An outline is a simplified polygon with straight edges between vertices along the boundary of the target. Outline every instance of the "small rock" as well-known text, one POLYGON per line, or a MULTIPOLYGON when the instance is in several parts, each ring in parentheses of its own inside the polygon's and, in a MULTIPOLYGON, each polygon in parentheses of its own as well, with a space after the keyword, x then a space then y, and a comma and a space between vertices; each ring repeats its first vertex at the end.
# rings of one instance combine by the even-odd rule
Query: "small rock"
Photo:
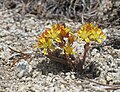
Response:
POLYGON ((65 80, 70 80, 71 79, 69 75, 65 77, 65 80))
POLYGON ((52 79, 52 77, 48 76, 47 75, 46 81, 51 81, 52 79))
POLYGON ((75 79, 75 75, 73 73, 71 76, 71 79, 75 79))
POLYGON ((52 87, 47 90, 50 92, 56 92, 53 90, 56 90, 52 87))
POLYGON ((27 81, 32 81, 32 78, 31 77, 27 77, 26 80, 27 81))
POLYGON ((38 71, 34 71, 32 74, 33 79, 34 78, 38 76, 39 72, 38 71))
POLYGON ((22 92, 26 90, 25 89, 28 87, 24 85, 22 87, 21 85, 18 89, 18 92, 22 92))
POLYGON ((69 76, 72 74, 69 72, 67 72, 66 75, 69 76))
POLYGON ((17 76, 20 78, 27 74, 29 74, 31 72, 32 68, 28 63, 28 62, 22 59, 17 65, 16 69, 17 71, 17 76))
POLYGON ((0 38, 6 36, 8 36, 6 35, 10 33, 9 32, 3 29, 4 30, 0 30, 0 38), (2 32, 1 33, 1 31, 2 31, 2 32))
POLYGON ((6 41, 6 44, 9 45, 13 42, 9 40, 10 41, 6 41))
POLYGON ((98 54, 98 50, 97 49, 93 49, 91 53, 91 55, 94 55, 92 56, 96 55, 97 52, 98 54))
POLYGON ((100 79, 99 82, 103 84, 107 84, 107 81, 104 79, 100 79))
POLYGON ((109 32, 108 31, 108 29, 103 29, 102 31, 105 33, 109 32))
POLYGON ((120 89, 116 89, 118 90, 114 90, 114 92, 120 92, 120 89))
POLYGON ((112 81, 113 79, 111 75, 107 75, 106 78, 107 81, 112 81))
POLYGON ((20 78, 24 76, 24 71, 22 71, 24 70, 21 71, 16 75, 20 78))

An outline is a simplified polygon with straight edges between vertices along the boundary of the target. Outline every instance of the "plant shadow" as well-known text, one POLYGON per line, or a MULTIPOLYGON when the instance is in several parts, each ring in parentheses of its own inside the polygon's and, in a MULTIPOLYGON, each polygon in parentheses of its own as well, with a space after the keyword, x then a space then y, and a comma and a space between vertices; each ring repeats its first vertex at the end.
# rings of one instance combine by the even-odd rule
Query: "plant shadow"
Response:
POLYGON ((80 78, 85 77, 91 79, 93 79, 97 77, 99 77, 101 72, 98 67, 99 67, 99 64, 96 62, 92 62, 86 66, 81 73, 77 72, 77 76, 82 77, 80 78), (80 74, 81 74, 81 75, 80 76, 80 74))
POLYGON ((70 72, 74 72, 76 78, 81 78, 86 77, 92 79, 97 78, 95 77, 99 77, 100 73, 101 73, 98 69, 97 67, 99 66, 94 62, 93 62, 90 64, 81 72, 77 70, 73 69, 70 67, 66 65, 64 65, 60 63, 53 61, 43 60, 43 61, 38 63, 36 67, 37 71, 41 71, 43 75, 48 75, 48 73, 51 73, 55 75, 59 75, 61 73, 65 73, 63 74, 70 72))
POLYGON ((65 73, 68 72, 72 71, 72 70, 69 66, 65 65, 62 64, 57 62, 45 60, 43 60, 43 61, 38 63, 36 67, 38 71, 42 71, 43 76, 44 75, 48 75, 46 74, 51 73, 55 75, 59 74, 61 72, 65 73))

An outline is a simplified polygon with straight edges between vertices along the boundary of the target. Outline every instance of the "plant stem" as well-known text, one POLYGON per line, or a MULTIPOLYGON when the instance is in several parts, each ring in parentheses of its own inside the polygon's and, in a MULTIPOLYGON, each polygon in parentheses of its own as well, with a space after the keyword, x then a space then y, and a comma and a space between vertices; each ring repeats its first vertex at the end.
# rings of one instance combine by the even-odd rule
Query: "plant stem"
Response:
POLYGON ((70 67, 72 67, 73 69, 72 62, 70 59, 70 57, 67 53, 66 55, 66 58, 68 62, 69 65, 70 63, 70 67))
POLYGON ((84 50, 83 61, 82 65, 84 65, 86 58, 87 53, 89 49, 89 43, 86 43, 84 47, 84 50))
POLYGON ((50 49, 49 48, 47 49, 48 55, 49 55, 53 54, 52 53, 50 49))

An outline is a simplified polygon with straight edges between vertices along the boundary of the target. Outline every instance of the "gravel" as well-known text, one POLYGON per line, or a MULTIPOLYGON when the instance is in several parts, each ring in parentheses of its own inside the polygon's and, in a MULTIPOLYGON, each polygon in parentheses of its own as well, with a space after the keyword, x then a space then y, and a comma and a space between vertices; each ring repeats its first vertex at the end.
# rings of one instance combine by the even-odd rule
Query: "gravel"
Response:
MULTIPOLYGON (((35 36, 36 36, 42 32, 45 28, 46 27, 51 27, 49 26, 53 23, 57 23, 59 21, 53 20, 37 19, 34 17, 26 17, 22 18, 16 11, 12 10, 2 10, 1 8, 0 13, 0 92, 107 92, 106 88, 109 88, 109 86, 104 86, 99 84, 99 83, 113 85, 120 85, 120 49, 116 49, 110 45, 100 46, 99 45, 94 48, 93 47, 89 53, 90 61, 88 57, 87 60, 91 62, 89 66, 85 71, 83 75, 77 72, 75 72, 71 70, 65 66, 52 62, 47 58, 42 56, 40 50, 38 49, 33 49, 32 45, 33 46, 35 42, 35 36), (15 60, 18 60, 21 56, 20 54, 12 51, 7 47, 10 47, 16 50, 21 51, 25 53, 29 53, 32 57, 31 61, 30 58, 25 59, 20 59, 15 65, 11 67, 15 60), (95 82, 100 82, 98 83, 93 83, 95 82)), ((66 25, 76 29, 82 24, 79 23, 66 21, 66 25)), ((111 35, 110 31, 114 33, 111 34, 115 34, 120 35, 116 32, 120 31, 119 29, 116 29, 113 28, 109 29, 105 29, 106 34, 111 35)), ((75 43, 75 45, 78 45, 78 53, 82 53, 83 51, 83 42, 79 47, 79 43, 75 43)), ((120 89, 116 90, 112 89, 108 92, 120 92, 120 89)), ((108 39, 104 42, 107 43, 108 39)))

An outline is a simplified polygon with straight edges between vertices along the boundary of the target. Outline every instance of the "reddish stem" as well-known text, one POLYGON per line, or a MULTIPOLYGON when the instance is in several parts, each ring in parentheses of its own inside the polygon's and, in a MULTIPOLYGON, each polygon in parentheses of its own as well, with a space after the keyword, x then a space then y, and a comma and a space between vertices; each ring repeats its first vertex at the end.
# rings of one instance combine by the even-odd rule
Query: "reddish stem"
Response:
POLYGON ((68 62, 71 66, 72 68, 72 60, 71 62, 69 54, 66 54, 66 58, 68 62))
POLYGON ((83 66, 85 62, 86 58, 86 55, 89 49, 89 43, 86 43, 84 46, 84 53, 82 61, 79 59, 79 62, 77 66, 78 70, 82 71, 83 70, 83 66))
POLYGON ((86 56, 89 49, 89 43, 86 43, 84 47, 84 51, 83 60, 83 66, 86 60, 86 56))
POLYGON ((53 54, 52 53, 50 49, 49 48, 47 49, 48 55, 49 55, 53 54))

